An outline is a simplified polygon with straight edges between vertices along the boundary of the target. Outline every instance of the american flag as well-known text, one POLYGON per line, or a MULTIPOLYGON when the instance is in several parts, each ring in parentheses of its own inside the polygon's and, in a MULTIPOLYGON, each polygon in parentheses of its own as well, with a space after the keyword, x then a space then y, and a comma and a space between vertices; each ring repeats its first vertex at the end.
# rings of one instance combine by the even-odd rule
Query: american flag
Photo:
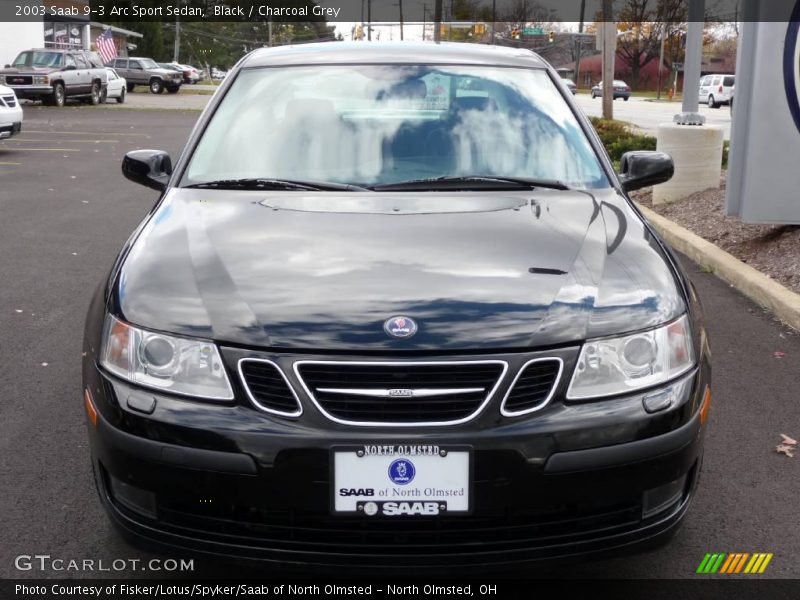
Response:
POLYGON ((101 35, 96 38, 96 46, 105 64, 114 59, 118 56, 116 45, 114 41, 111 29, 105 29, 101 35))

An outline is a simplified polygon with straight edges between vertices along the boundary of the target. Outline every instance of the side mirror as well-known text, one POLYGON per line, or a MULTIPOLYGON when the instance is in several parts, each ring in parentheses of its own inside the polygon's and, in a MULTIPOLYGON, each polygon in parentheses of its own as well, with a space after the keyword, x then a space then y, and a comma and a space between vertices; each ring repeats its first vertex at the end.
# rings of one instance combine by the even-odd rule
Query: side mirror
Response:
POLYGON ((6 64, 4 68, 6 69, 10 69, 11 67, 11 65, 10 64, 6 64))
POLYGON ((674 164, 671 156, 665 153, 656 151, 633 151, 623 154, 620 164, 620 179, 623 189, 628 192, 665 182, 672 178, 674 171, 674 164))
POLYGON ((77 70, 77 66, 75 65, 68 65, 63 69, 66 71, 70 71, 77 70))
POLYGON ((172 171, 172 164, 169 154, 163 151, 155 150, 136 150, 126 154, 122 164, 122 172, 127 179, 155 190, 163 192, 166 188, 172 171))

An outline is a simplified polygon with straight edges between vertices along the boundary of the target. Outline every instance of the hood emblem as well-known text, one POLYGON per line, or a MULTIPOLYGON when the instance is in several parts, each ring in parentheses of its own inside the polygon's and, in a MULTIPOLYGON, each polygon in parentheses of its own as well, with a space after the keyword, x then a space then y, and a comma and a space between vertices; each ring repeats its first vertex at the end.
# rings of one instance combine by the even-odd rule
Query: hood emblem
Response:
POLYGON ((413 336, 417 331, 418 327, 416 322, 411 318, 403 316, 395 316, 384 322, 384 329, 387 334, 393 337, 400 338, 407 338, 413 336))

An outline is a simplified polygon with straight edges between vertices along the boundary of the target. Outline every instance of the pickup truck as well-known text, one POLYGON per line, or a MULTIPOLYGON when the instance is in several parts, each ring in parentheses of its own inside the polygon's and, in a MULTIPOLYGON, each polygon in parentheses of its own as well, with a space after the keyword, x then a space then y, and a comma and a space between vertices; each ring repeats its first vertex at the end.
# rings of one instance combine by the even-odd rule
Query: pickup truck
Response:
POLYGON ((41 100, 48 105, 63 106, 68 98, 78 98, 96 105, 100 103, 108 83, 108 75, 101 62, 92 53, 82 50, 70 50, 46 48, 25 50, 19 54, 13 63, 0 70, 0 83, 12 88, 19 99, 41 100))

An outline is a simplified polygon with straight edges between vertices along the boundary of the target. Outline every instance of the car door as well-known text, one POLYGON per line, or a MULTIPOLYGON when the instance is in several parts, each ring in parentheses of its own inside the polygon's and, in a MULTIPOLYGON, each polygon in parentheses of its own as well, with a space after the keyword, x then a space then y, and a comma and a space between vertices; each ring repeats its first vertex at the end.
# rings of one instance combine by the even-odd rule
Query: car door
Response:
POLYGON ((66 95, 73 95, 81 93, 80 88, 80 77, 78 69, 78 65, 74 55, 70 53, 64 54, 64 65, 63 78, 66 95))
POLYGON ((122 78, 128 78, 128 59, 116 59, 113 63, 114 69, 118 75, 122 78))
POLYGON ((85 94, 89 93, 91 90, 91 65, 83 55, 75 53, 74 57, 77 67, 76 73, 77 81, 76 93, 85 94))
POLYGON ((139 60, 130 59, 129 62, 128 69, 129 77, 125 77, 128 81, 139 85, 148 84, 146 73, 139 60))

